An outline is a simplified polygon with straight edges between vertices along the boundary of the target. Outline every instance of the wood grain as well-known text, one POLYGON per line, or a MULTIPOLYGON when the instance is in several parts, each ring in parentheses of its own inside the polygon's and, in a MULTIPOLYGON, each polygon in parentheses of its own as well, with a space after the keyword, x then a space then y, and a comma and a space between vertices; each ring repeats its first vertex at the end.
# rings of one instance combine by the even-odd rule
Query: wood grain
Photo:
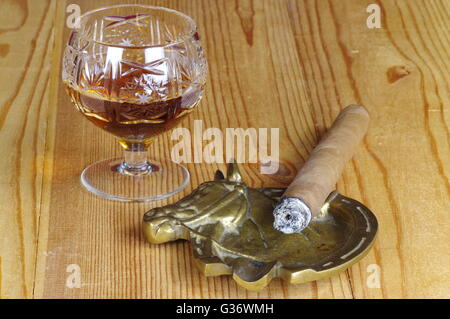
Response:
POLYGON ((48 100, 48 87, 51 68, 51 57, 52 47, 47 45, 52 42, 52 30, 54 21, 55 5, 49 1, 32 2, 20 1, 2 1, 0 5, 2 16, 0 20, 0 44, 1 50, 0 67, 2 75, 0 80, 0 133, 2 144, 2 155, 0 159, 0 165, 2 165, 0 198, 2 211, 0 215, 1 235, 0 245, 1 267, 0 294, 1 298, 32 297, 34 285, 37 242, 39 231, 39 219, 41 212, 41 201, 43 177, 43 164, 45 153, 48 114, 50 110, 48 100), (8 12, 5 18, 3 12, 8 12))
MULTIPOLYGON (((286 186, 341 108, 348 104, 357 103, 365 105, 374 120, 364 145, 346 169, 338 185, 339 191, 364 203, 376 214, 380 224, 379 236, 372 251, 360 262, 338 276, 300 285, 288 285, 276 279, 261 293, 246 292, 229 277, 204 278, 193 266, 189 244, 182 241, 155 247, 145 242, 140 229, 142 215, 149 208, 176 200, 203 181, 210 180, 220 164, 190 164, 191 185, 184 193, 165 201, 143 204, 116 203, 97 198, 80 187, 79 174, 89 163, 120 154, 120 149, 111 136, 98 130, 80 116, 69 101, 60 83, 60 57, 69 31, 65 28, 66 0, 12 1, 0 1, 0 70, 7 75, 0 78, 0 134, 2 142, 0 193, 0 298, 9 298, 380 298, 449 297, 449 181, 450 163, 449 130, 450 11, 448 0, 423 1, 391 0, 378 1, 326 0, 235 0, 97 1, 77 0, 83 11, 120 2, 161 5, 185 12, 197 21, 210 66, 206 95, 198 110, 181 124, 192 129, 194 119, 203 119, 205 127, 280 127, 282 171, 276 176, 262 176, 256 164, 244 165, 244 176, 251 186, 286 186), (382 29, 368 29, 366 7, 375 1, 382 9, 382 29), (70 289, 66 286, 67 268, 71 263, 81 266, 82 287, 70 289), (381 268, 381 288, 370 288, 366 284, 371 263, 381 268)), ((157 139, 151 151, 168 156, 173 143, 167 134, 157 139)))

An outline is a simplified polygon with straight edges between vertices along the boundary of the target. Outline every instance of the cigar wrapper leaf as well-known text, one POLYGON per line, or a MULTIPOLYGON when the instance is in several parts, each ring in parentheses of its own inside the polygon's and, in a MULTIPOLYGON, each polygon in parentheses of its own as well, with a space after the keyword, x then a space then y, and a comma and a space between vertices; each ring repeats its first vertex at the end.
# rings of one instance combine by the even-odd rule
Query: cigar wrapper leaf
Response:
POLYGON ((370 120, 370 116, 364 107, 359 105, 349 105, 341 111, 331 127, 311 153, 310 157, 297 174, 293 182, 289 186, 274 210, 274 228, 284 233, 297 233, 304 229, 319 212, 328 195, 333 191, 346 163, 351 160, 358 146, 368 130, 370 120))

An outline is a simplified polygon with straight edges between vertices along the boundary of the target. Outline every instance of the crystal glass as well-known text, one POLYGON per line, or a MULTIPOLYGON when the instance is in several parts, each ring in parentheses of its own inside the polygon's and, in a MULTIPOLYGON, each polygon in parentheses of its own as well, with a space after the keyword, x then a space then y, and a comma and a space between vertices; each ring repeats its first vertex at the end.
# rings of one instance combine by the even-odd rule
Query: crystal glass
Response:
POLYGON ((90 11, 80 18, 80 28, 72 31, 64 53, 62 78, 69 96, 76 107, 88 120, 117 138, 124 151, 124 157, 119 159, 108 159, 92 164, 84 170, 81 176, 82 183, 89 191, 106 198, 123 201, 142 201, 162 199, 178 192, 186 186, 189 180, 189 174, 185 167, 163 158, 147 158, 147 151, 154 137, 173 128, 180 120, 195 109, 201 99, 206 79, 207 65, 199 39, 195 22, 184 14, 167 8, 139 5, 119 5, 90 11))

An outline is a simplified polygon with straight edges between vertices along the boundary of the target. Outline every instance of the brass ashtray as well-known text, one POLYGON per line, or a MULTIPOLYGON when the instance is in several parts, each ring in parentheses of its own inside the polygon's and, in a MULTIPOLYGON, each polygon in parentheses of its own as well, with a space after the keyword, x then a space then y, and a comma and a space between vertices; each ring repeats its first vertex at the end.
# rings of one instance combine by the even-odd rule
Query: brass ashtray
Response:
POLYGON ((285 190, 281 188, 250 188, 243 182, 236 164, 229 164, 227 178, 218 170, 214 181, 203 183, 189 195, 174 204, 151 210, 144 215, 143 229, 149 243, 159 244, 182 239, 191 241, 194 259, 201 272, 207 276, 232 275, 237 283, 247 289, 257 291, 267 286, 272 278, 280 277, 289 283, 296 284, 316 280, 339 273, 358 261, 367 254, 373 243, 378 229, 378 223, 372 212, 360 203, 335 192, 330 195, 318 218, 313 219, 309 226, 299 234, 284 234, 274 229, 272 212, 275 205, 285 190))

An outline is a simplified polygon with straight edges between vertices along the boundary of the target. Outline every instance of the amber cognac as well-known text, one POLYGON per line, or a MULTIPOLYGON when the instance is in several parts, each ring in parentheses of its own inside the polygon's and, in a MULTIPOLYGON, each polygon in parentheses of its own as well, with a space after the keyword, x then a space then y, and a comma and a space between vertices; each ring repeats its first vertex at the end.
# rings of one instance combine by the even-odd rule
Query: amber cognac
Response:
POLYGON ((194 110, 198 103, 202 92, 201 90, 192 88, 184 91, 189 93, 179 96, 175 96, 164 99, 159 99, 148 94, 142 88, 138 89, 128 90, 127 94, 132 95, 136 97, 135 101, 129 98, 114 98, 112 94, 101 85, 99 89, 91 90, 77 90, 66 83, 66 90, 72 101, 80 112, 89 120, 99 127, 114 135, 124 142, 132 142, 139 141, 144 143, 148 140, 166 131, 170 130, 179 123, 179 121, 189 113, 194 110))

